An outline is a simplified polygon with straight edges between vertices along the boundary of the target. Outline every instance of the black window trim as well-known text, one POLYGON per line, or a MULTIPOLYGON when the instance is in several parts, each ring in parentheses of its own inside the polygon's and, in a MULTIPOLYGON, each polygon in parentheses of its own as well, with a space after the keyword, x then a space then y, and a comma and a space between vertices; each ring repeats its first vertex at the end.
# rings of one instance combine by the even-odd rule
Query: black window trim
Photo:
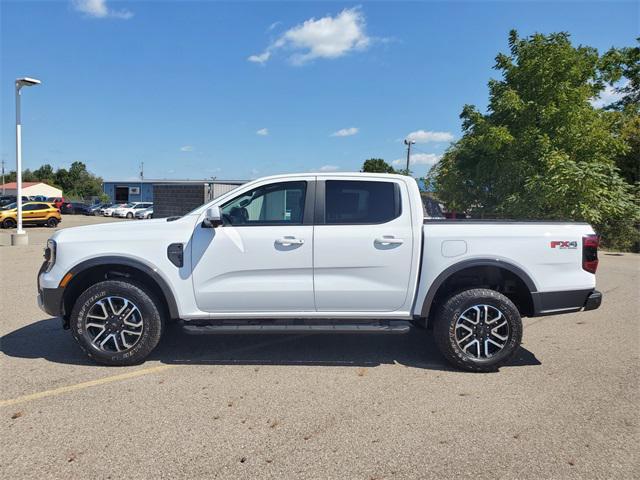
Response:
MULTIPOLYGON (((254 188, 258 188, 261 186, 274 185, 282 183, 288 183, 305 182, 306 184, 305 205, 303 215, 302 223, 295 223, 284 221, 273 221, 253 222, 249 224, 227 225, 234 227, 243 228, 247 227, 268 226, 312 226, 313 224, 315 205, 316 189, 317 181, 305 179, 288 179, 260 185, 260 186, 254 188)), ((230 199, 220 206, 221 209, 228 204, 253 189, 250 189, 230 199)))
POLYGON ((394 180, 388 179, 377 180, 345 178, 339 178, 333 178, 317 180, 316 191, 315 214, 315 225, 320 225, 336 227, 349 226, 382 225, 394 221, 403 215, 403 206, 400 183, 394 180), (398 215, 393 218, 383 222, 341 223, 326 223, 325 201, 326 199, 326 181, 339 181, 376 182, 381 182, 392 183, 394 186, 394 196, 397 200, 399 204, 399 208, 398 215))

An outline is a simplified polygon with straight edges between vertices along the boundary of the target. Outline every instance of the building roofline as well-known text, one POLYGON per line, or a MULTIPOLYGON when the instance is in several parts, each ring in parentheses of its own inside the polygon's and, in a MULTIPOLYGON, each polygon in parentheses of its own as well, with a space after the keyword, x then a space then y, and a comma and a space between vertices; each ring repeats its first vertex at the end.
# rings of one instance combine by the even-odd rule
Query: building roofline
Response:
POLYGON ((170 179, 145 179, 143 180, 103 180, 102 184, 107 183, 137 184, 144 183, 166 184, 179 183, 195 183, 218 184, 234 184, 241 185, 248 182, 248 180, 225 180, 197 179, 176 179, 178 180, 170 179))

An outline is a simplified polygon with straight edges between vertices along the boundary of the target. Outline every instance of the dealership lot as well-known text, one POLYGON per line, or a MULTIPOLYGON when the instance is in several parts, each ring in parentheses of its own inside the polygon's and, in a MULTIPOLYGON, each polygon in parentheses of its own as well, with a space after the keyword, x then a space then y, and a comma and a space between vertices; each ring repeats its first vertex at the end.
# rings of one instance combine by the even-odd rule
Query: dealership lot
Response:
MULTIPOLYGON (((3 478, 326 478, 347 479, 438 478, 448 476, 483 478, 630 478, 638 477, 639 333, 639 305, 640 255, 602 254, 597 286, 605 295, 601 309, 577 314, 525 319, 524 348, 510 365, 493 374, 471 374, 452 370, 443 362, 427 332, 417 330, 405 336, 186 336, 175 325, 168 328, 158 349, 144 365, 127 368, 111 368, 92 365, 57 319, 50 318, 36 307, 36 275, 51 228, 29 228, 29 247, 0 247, 0 369, 1 373, 0 422, 3 441, 0 457, 3 478)), ((81 224, 121 220, 97 217, 65 216, 59 229, 81 224)), ((0 231, 0 245, 8 244, 8 231, 0 231)))

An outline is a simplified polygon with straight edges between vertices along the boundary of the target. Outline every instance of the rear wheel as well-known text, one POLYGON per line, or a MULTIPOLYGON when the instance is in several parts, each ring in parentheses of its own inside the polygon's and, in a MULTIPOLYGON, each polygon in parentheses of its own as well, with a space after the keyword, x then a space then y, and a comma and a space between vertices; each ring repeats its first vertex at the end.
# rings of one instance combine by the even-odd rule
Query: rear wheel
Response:
POLYGON ((52 217, 47 220, 46 225, 47 227, 54 228, 58 225, 58 220, 54 217, 52 217))
POLYGON ((12 218, 6 218, 2 223, 2 228, 8 229, 11 228, 15 228, 17 224, 16 222, 17 221, 12 218))
POLYGON ((142 363, 158 344, 164 327, 164 317, 155 298, 140 285, 120 280, 108 280, 93 285, 83 292, 75 303, 71 316, 70 326, 74 337, 88 356, 100 364, 124 366, 142 363))
POLYGON ((486 289, 470 289, 451 296, 439 309, 434 326, 434 334, 437 346, 448 361, 455 366, 468 371, 483 372, 494 371, 511 359, 520 346, 522 335, 522 321, 517 307, 506 297, 497 291, 486 289))

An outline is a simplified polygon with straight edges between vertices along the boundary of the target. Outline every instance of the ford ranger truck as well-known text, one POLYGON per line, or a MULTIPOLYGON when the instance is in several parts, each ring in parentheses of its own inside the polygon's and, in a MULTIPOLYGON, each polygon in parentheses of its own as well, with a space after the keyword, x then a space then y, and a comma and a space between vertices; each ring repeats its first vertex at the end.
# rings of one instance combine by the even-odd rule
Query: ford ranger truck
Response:
POLYGON ((457 368, 473 371, 492 371, 505 364, 518 351, 523 331, 521 318, 598 309, 603 295, 595 289, 598 237, 586 223, 458 220, 425 220, 419 189, 414 178, 391 174, 325 173, 281 175, 255 180, 223 195, 181 217, 134 223, 109 223, 58 230, 47 242, 44 262, 38 275, 38 301, 44 312, 61 318, 86 354, 100 364, 129 365, 142 362, 157 346, 167 322, 178 320, 189 334, 294 333, 407 333, 412 325, 429 327, 443 356, 457 368))

